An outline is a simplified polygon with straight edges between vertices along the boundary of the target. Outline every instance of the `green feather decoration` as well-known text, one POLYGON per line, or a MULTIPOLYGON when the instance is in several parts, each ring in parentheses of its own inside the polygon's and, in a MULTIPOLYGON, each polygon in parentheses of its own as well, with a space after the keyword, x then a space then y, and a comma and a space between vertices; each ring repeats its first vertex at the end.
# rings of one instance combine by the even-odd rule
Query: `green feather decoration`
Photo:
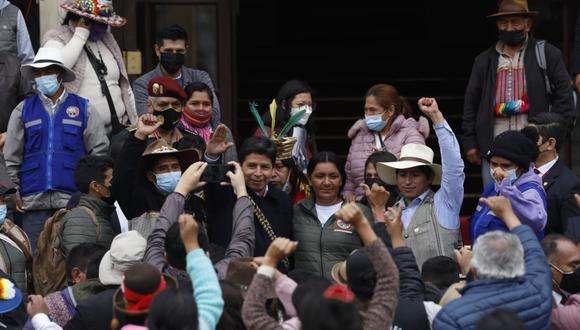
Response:
POLYGON ((290 117, 288 121, 283 128, 278 136, 279 140, 283 139, 290 128, 291 128, 305 115, 306 111, 307 110, 302 110, 290 117))
POLYGON ((258 105, 254 102, 249 102, 250 111, 256 120, 260 129, 261 130, 264 137, 269 137, 267 130, 259 113, 257 110, 258 105))

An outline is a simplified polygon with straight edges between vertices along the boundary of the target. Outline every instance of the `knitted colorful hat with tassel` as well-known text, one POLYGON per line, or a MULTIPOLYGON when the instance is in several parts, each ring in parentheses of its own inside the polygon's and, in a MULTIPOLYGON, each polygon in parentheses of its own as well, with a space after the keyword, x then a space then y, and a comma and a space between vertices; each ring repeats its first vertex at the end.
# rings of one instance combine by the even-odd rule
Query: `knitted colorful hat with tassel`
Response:
POLYGON ((6 278, 0 278, 0 314, 6 313, 11 311, 17 308, 21 304, 22 300, 22 295, 21 290, 17 288, 13 282, 6 278))

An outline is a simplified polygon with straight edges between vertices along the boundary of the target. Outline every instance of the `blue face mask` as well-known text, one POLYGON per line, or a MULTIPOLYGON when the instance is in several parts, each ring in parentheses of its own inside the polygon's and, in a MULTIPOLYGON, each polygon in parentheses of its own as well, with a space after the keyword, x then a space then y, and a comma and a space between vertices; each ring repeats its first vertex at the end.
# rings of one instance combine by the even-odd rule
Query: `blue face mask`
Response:
POLYGON ((510 169, 512 170, 507 170, 506 173, 508 176, 508 178, 512 183, 516 181, 518 177, 517 174, 517 169, 510 169))
POLYGON ((4 224, 6 218, 7 212, 7 206, 5 205, 0 205, 0 226, 4 224))
POLYGON ((164 173, 160 174, 156 174, 156 187, 162 194, 167 195, 173 192, 179 181, 181 177, 181 171, 175 171, 173 172, 164 173))
POLYGON ((387 123, 387 121, 383 121, 382 118, 383 114, 378 114, 380 115, 373 115, 365 116, 365 122, 369 130, 376 132, 378 132, 382 131, 385 127, 387 123))
POLYGON ((46 96, 50 97, 54 95, 59 89, 61 84, 58 80, 57 74, 48 75, 35 78, 36 87, 38 91, 46 96))

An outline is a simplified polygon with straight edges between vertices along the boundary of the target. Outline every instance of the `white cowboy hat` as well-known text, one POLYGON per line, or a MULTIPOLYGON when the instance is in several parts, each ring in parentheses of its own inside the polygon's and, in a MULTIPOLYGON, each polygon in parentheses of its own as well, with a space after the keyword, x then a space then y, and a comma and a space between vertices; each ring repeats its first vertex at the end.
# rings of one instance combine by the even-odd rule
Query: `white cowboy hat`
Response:
POLYGON ((61 5, 62 8, 75 14, 113 27, 120 27, 126 24, 127 20, 114 12, 113 5, 111 0, 75 0, 77 1, 68 2, 61 5))
POLYGON ((440 185, 441 182, 442 170, 441 166, 433 163, 434 154, 432 149, 425 145, 419 144, 407 144, 402 147, 399 160, 395 162, 385 162, 377 163, 377 171, 381 180, 387 184, 392 185, 397 185, 397 181, 396 174, 397 170, 407 169, 422 166, 426 166, 430 167, 434 174, 432 185, 440 185))
POLYGON ((32 79, 33 75, 33 70, 36 69, 45 68, 54 65, 59 67, 63 69, 64 71, 63 81, 66 82, 74 81, 76 78, 75 73, 64 64, 63 56, 61 50, 58 48, 44 47, 39 49, 32 63, 22 65, 21 70, 22 74, 26 77, 32 79))

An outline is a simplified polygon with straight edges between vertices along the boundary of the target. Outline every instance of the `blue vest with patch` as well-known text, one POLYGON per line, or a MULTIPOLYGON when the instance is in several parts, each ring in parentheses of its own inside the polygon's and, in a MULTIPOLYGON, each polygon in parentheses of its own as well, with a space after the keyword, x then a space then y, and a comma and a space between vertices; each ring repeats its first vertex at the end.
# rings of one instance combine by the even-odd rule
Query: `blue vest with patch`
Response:
MULTIPOLYGON (((508 232, 509 230, 502 220, 495 216, 495 214, 491 211, 489 207, 482 203, 479 203, 475 213, 470 221, 470 231, 472 244, 474 244, 476 239, 487 232, 495 230, 499 230, 508 232)), ((527 182, 515 187, 522 193, 530 189, 536 190, 542 199, 545 209, 547 206, 546 193, 542 187, 536 183, 532 182, 527 182)), ((494 188, 494 184, 492 181, 484 190, 481 197, 485 198, 492 197, 497 195, 494 188)), ((539 241, 543 240, 544 234, 543 230, 535 233, 539 241)))
POLYGON ((83 134, 86 127, 88 100, 69 93, 67 97, 52 116, 47 111, 38 95, 33 95, 26 98, 22 112, 22 121, 24 129, 24 145, 23 160, 20 170, 20 184, 22 197, 50 191, 56 191, 71 194, 77 191, 74 181, 74 174, 77 160, 87 153, 84 145, 83 134))

